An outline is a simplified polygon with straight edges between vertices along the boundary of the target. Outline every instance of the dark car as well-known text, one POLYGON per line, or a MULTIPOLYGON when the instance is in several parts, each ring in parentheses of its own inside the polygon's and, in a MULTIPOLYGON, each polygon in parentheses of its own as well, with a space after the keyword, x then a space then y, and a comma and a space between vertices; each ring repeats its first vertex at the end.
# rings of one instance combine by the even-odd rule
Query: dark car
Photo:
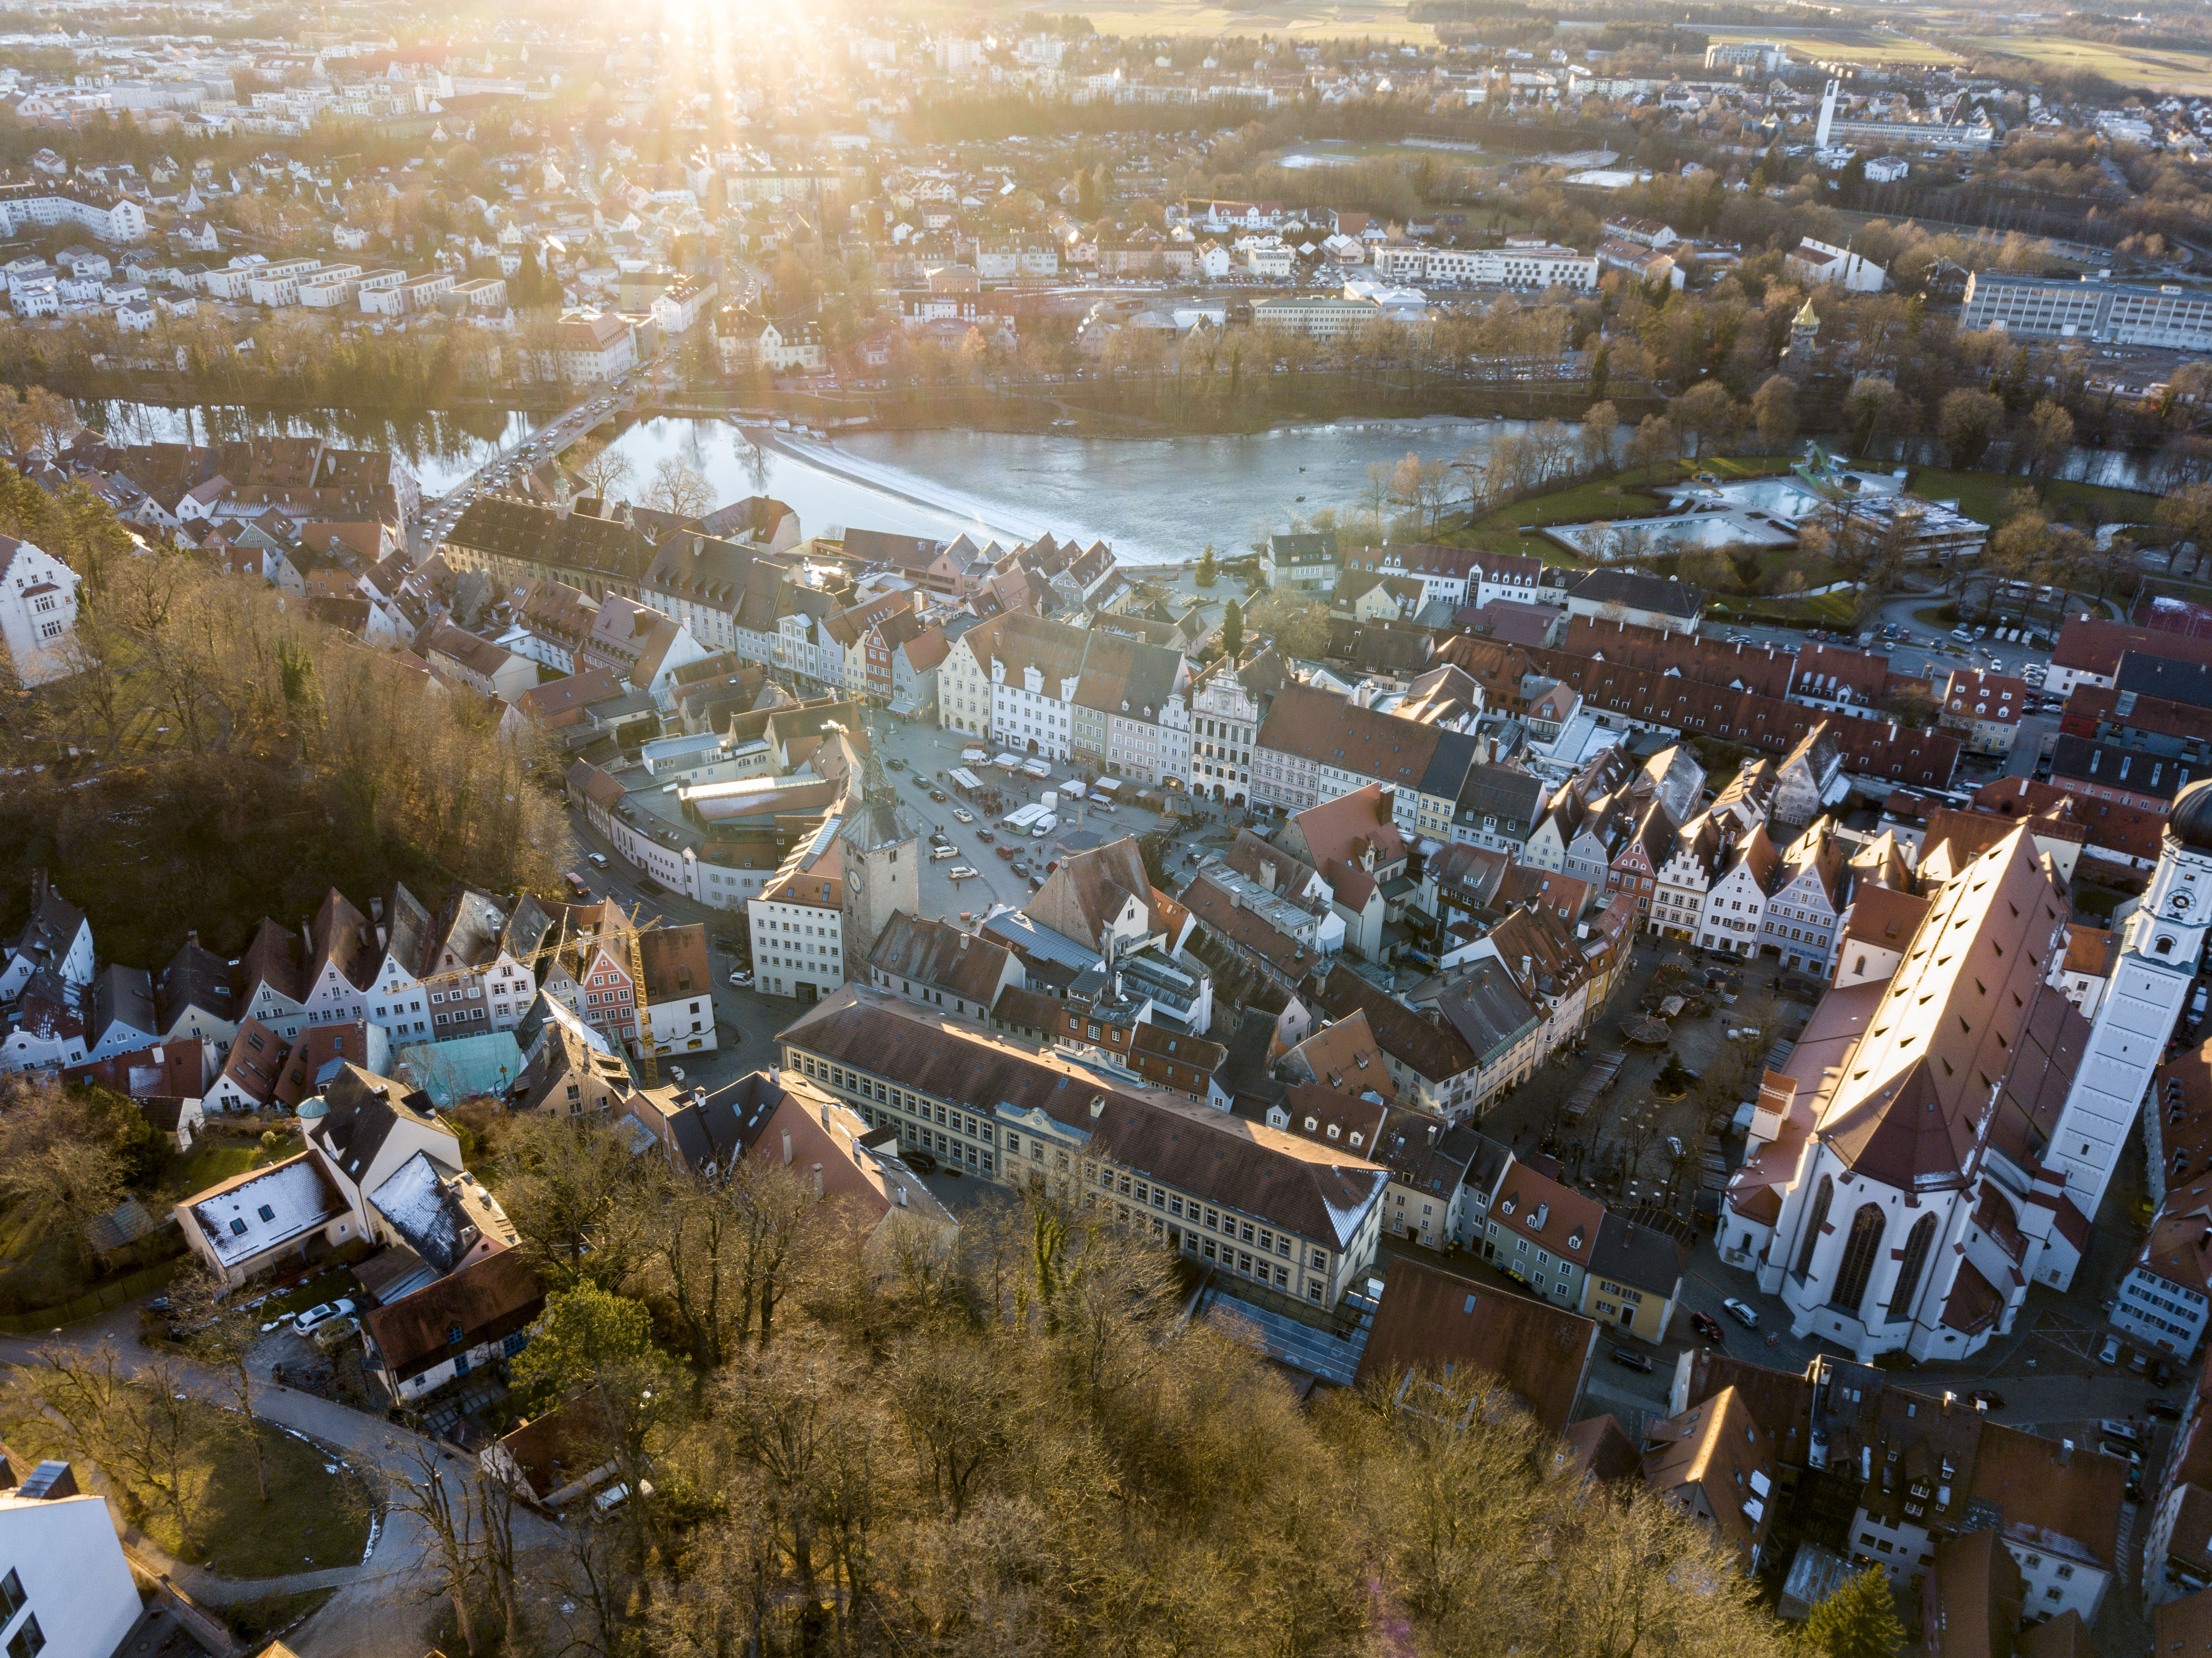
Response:
POLYGON ((1998 1411, 2006 1408, 2006 1400, 2002 1395, 1992 1389, 1980 1388, 1971 1392, 1968 1396, 1971 1401, 1986 1411, 1998 1411))
POLYGON ((1005 845, 1000 845, 994 847, 995 854, 1003 859, 1012 860, 1015 854, 1013 847, 1005 845))
POLYGON ((1693 1331, 1715 1345, 1726 1345, 1726 1333, 1721 1325, 1709 1315, 1700 1312, 1692 1312, 1690 1320, 1693 1331))
POLYGON ((994 832, 988 829, 980 829, 975 831, 978 840, 986 844, 993 844, 996 839, 994 832))
POLYGON ((2147 1402, 2145 1408, 2147 1413, 2154 1418, 2167 1421, 2179 1421, 2183 1414, 2180 1407, 2164 1399, 2154 1399, 2147 1402))
POLYGON ((1608 1352, 1612 1362, 1625 1368, 1647 1374, 1653 1372, 1654 1366, 1651 1359, 1644 1354, 1620 1346, 1613 1346, 1608 1352))
POLYGON ((948 799, 947 795, 940 790, 933 788, 929 792, 929 797, 934 803, 945 803, 948 799))
POLYGON ((902 1148, 901 1155, 903 1161, 918 1174, 927 1175, 936 1172, 937 1162, 933 1154, 917 1147, 910 1149, 902 1148))
POLYGON ((896 757, 887 758, 884 763, 888 770, 897 771, 905 769, 906 762, 896 757))

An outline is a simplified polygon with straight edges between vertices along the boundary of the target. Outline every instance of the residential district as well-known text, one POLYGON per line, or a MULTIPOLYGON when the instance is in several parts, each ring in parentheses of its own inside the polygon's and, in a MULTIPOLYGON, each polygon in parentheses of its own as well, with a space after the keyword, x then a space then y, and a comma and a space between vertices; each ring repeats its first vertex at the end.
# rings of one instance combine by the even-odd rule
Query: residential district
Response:
MULTIPOLYGON (((1105 37, 1079 18, 1008 27, 837 18, 587 42, 520 18, 459 46, 358 27, 168 35, 104 14, 1 36, 3 478, 10 790, 107 788, 161 767, 222 765, 210 691, 168 649, 176 572, 257 618, 256 695, 308 708, 309 636, 392 700, 477 730, 514 765, 446 818, 551 795, 530 880, 361 878, 302 902, 210 885, 199 923, 150 947, 82 870, 83 826, 23 838, 20 930, 0 942, 0 1266, 59 1262, 70 1294, 0 1315, 0 1649, 34 1655, 1094 1649, 1100 1607, 1206 1644, 1076 1535, 1115 1536, 1152 1594, 1199 1551, 1246 1597, 1254 1530, 1344 1579, 1313 1602, 1239 1608, 1255 1650, 1580 1650, 1593 1546, 1669 1611, 1671 1650, 1920 1651, 1936 1658, 2212 1652, 2212 610, 2173 576, 2212 533, 2200 409, 2212 319, 2191 242, 2212 104, 2027 64, 2034 16, 1998 18, 1978 59, 1940 46, 1870 61, 1791 27, 1504 17, 1453 9, 1421 42, 1105 37), (1242 329, 1268 349, 1205 361, 1237 385, 1400 359, 1589 411, 1502 436, 1460 489, 1440 462, 1231 550, 1139 565, 1101 538, 833 525, 673 470, 635 489, 592 434, 695 403, 760 434, 875 423, 881 404, 787 400, 938 385, 1165 383, 1242 329), (529 393, 557 407, 443 493, 366 440, 191 422, 164 440, 56 393, 206 402, 356 372, 361 406, 529 393), (1507 1580, 1485 1512, 1510 1495, 1556 1565, 1507 1580), (2161 496, 2093 487, 2075 424, 2139 461, 2161 496), (1419 1523, 1316 1500, 1323 1454, 1419 1523)), ((321 725, 303 716, 251 763, 309 770, 321 725)))

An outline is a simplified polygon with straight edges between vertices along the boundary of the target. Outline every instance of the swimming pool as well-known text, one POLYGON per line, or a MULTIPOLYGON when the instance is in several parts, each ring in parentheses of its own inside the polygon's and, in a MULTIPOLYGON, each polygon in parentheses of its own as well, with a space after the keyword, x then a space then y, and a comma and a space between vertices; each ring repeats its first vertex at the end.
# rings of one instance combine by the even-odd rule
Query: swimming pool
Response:
POLYGON ((1704 548, 1740 545, 1765 549, 1796 544, 1796 534, 1792 525, 1765 521, 1742 511, 1692 513, 1651 518, 1550 525, 1544 532, 1577 554, 1606 562, 1704 548))

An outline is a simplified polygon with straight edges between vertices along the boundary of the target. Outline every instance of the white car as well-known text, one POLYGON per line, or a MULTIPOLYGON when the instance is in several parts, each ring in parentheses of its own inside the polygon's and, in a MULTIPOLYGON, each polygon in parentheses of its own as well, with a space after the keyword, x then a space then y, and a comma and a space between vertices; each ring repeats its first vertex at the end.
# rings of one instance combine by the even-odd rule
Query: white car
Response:
POLYGON ((731 986, 739 987, 749 987, 753 982, 753 975, 750 971, 744 969, 732 969, 728 975, 728 981, 731 986))
POLYGON ((1757 1328, 1759 1321, 1757 1312, 1741 1300, 1729 1297, 1723 1301, 1723 1309, 1747 1328, 1757 1328))
POLYGON ((971 823, 975 821, 974 815, 962 809, 955 807, 952 813, 956 820, 964 824, 971 823))
POLYGON ((684 1083, 687 1076, 680 1066, 671 1065, 666 1067, 666 1073, 671 1079, 678 1083, 684 1083))
POLYGON ((956 883, 962 880, 977 876, 979 872, 976 869, 965 865, 955 865, 947 872, 948 878, 956 883))
POLYGON ((357 1309, 356 1302, 350 1297, 342 1297, 335 1302, 319 1304, 296 1315, 292 1322, 295 1333, 303 1336, 310 1335, 316 1328, 334 1320, 353 1315, 357 1309))

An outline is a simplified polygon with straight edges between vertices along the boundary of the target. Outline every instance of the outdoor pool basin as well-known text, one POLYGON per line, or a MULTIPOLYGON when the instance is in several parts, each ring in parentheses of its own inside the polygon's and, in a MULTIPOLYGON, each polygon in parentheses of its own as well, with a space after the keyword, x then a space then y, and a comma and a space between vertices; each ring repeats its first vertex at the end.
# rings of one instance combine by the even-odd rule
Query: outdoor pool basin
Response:
POLYGON ((1795 525, 1741 511, 1707 510, 1656 517, 1559 525, 1547 527, 1542 532, 1569 550, 1583 556, 1607 562, 1693 549, 1741 545, 1764 550, 1794 545, 1797 538, 1795 525))

